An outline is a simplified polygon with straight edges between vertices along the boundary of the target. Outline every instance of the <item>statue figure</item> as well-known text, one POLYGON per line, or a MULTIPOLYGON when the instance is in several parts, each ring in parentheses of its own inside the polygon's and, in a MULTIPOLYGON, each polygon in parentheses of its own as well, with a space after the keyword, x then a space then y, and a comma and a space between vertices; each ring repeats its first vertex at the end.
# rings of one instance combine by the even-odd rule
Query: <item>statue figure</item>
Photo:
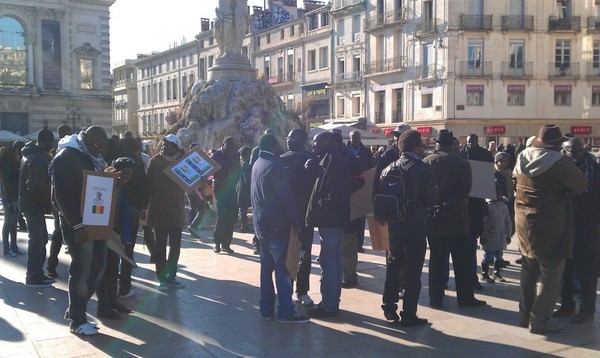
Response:
POLYGON ((249 23, 249 16, 247 6, 247 0, 219 0, 219 6, 215 9, 217 17, 215 21, 214 36, 217 42, 220 52, 219 57, 241 56, 242 43, 245 36, 247 27, 249 23))

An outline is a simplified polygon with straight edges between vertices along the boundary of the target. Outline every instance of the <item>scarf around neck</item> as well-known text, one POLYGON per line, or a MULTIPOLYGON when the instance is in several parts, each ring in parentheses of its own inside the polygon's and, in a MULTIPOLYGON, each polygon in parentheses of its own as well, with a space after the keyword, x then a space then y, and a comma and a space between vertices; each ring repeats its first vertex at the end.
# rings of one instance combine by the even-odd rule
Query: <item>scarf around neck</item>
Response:
POLYGON ((96 156, 92 155, 85 143, 84 137, 84 133, 80 132, 77 136, 76 141, 77 139, 78 149, 92 160, 95 171, 102 171, 106 170, 107 164, 101 154, 99 154, 96 156))

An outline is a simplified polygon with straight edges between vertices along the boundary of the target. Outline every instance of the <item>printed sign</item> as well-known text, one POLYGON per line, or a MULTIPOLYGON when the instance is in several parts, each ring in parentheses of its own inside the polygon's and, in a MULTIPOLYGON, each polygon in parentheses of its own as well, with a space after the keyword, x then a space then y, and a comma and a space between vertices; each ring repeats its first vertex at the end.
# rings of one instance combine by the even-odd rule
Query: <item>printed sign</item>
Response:
POLYGON ((204 151, 197 147, 196 147, 181 157, 177 162, 165 169, 165 174, 179 185, 181 189, 188 193, 192 191, 201 184, 203 178, 205 178, 213 174, 220 169, 219 164, 209 157, 204 151))
POLYGON ((110 239, 112 234, 117 201, 117 195, 116 180, 118 177, 118 173, 108 173, 92 171, 85 171, 82 192, 82 203, 81 208, 82 222, 85 226, 90 239, 97 239, 106 240, 110 239))

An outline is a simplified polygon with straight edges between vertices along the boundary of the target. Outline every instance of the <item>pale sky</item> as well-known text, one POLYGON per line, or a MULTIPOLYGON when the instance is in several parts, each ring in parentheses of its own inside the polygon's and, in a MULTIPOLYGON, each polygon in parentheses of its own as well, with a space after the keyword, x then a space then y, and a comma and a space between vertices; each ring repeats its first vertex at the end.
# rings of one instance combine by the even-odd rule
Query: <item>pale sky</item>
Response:
MULTIPOLYGON (((187 42, 194 40, 194 36, 200 32, 200 18, 208 18, 212 20, 215 16, 215 10, 219 0, 117 0, 110 8, 110 34, 111 66, 126 59, 135 59, 138 53, 149 53, 153 51, 165 51, 175 42, 180 45, 184 36, 187 42)), ((264 0, 248 0, 248 6, 264 6, 264 0)))

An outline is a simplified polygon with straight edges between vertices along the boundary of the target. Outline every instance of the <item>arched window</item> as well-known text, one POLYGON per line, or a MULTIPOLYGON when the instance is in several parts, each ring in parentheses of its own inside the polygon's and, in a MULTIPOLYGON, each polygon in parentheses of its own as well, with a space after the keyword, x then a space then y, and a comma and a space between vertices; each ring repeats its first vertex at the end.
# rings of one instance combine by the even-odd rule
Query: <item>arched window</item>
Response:
POLYGON ((23 27, 17 19, 8 16, 0 17, 0 86, 25 86, 27 83, 27 49, 25 41, 25 32, 23 27))

